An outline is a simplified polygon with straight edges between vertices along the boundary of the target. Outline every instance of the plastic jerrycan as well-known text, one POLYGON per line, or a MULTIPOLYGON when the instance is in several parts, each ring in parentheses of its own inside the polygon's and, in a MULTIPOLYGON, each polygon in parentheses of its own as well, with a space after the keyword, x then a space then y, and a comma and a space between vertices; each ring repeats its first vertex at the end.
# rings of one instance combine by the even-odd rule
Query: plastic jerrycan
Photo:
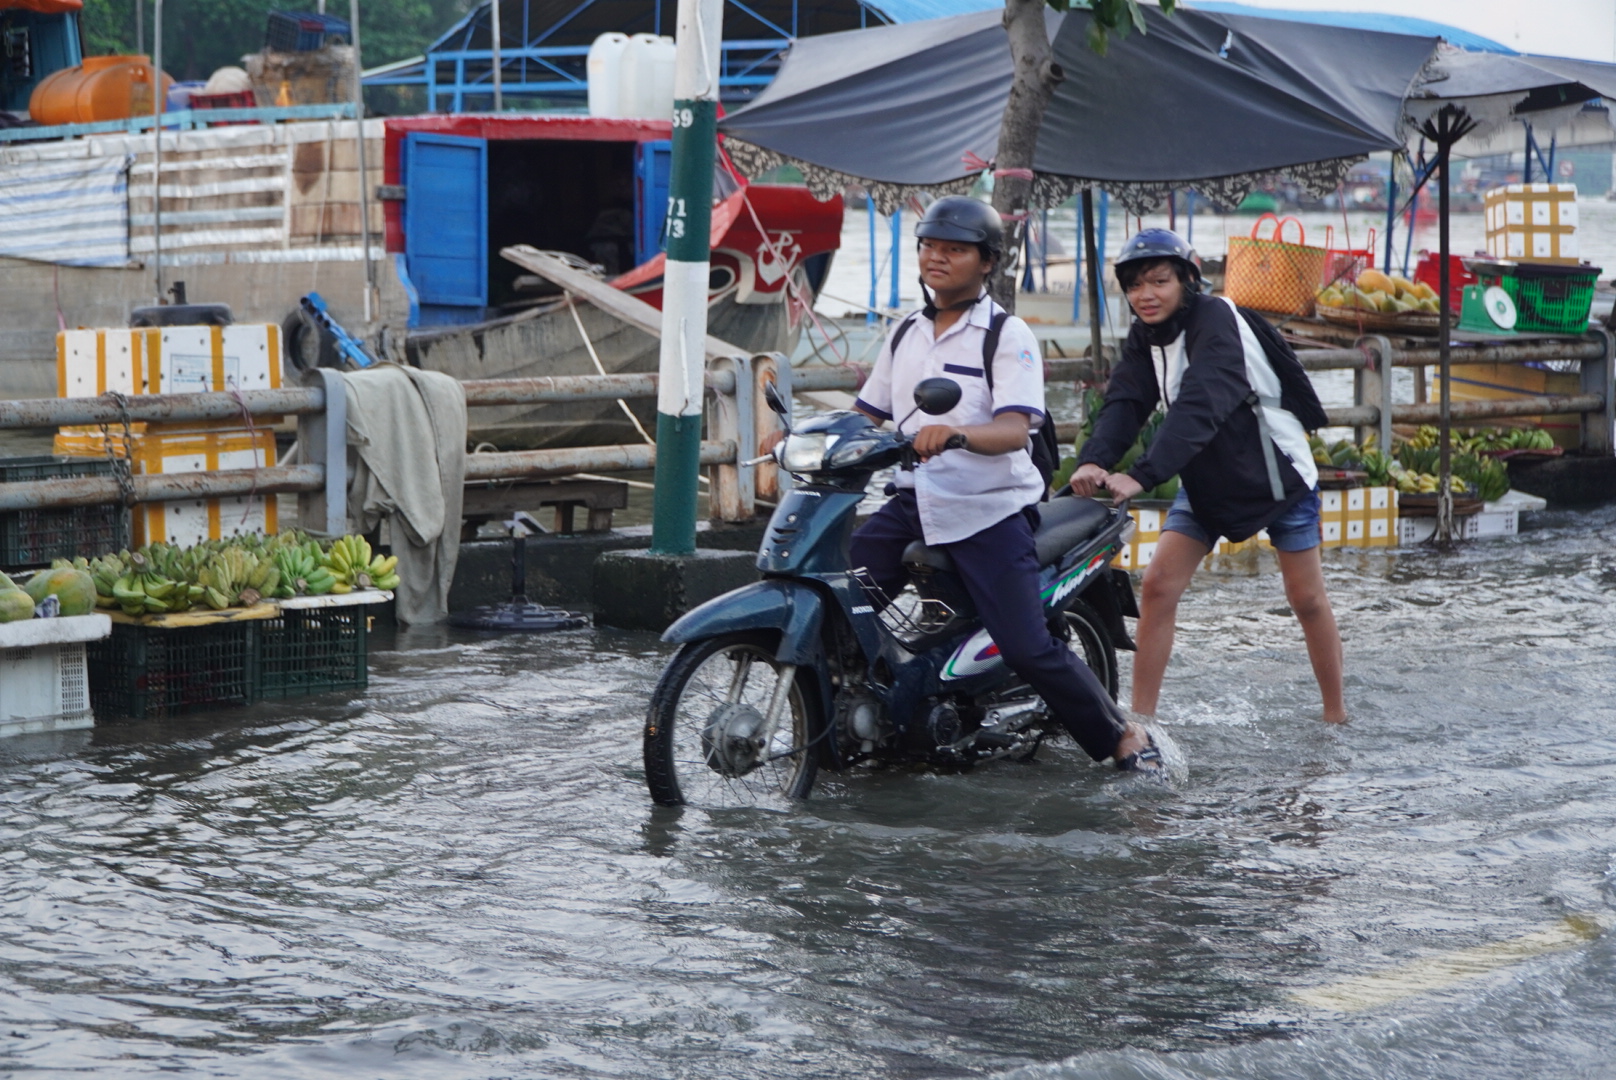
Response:
POLYGON ((586 61, 588 106, 589 116, 600 118, 615 118, 623 115, 621 98, 623 54, 630 38, 616 31, 599 35, 589 48, 586 61))
POLYGON ((649 34, 637 34, 630 38, 623 55, 621 102, 622 116, 645 119, 666 119, 671 116, 673 96, 673 76, 676 54, 673 39, 649 34))

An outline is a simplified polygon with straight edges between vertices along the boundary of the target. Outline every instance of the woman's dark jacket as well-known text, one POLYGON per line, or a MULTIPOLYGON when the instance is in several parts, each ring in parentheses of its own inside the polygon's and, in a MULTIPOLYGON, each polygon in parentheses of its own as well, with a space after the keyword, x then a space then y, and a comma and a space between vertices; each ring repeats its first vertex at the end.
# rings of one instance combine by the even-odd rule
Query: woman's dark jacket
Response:
POLYGON ((1275 449, 1285 497, 1277 502, 1273 497, 1256 417, 1248 401, 1253 391, 1247 379, 1245 353, 1234 310, 1221 299, 1193 293, 1169 322, 1152 327, 1136 319, 1123 346, 1091 438, 1082 446, 1078 465, 1093 463, 1110 470, 1126 453, 1161 399, 1156 374, 1160 348, 1171 345, 1180 332, 1185 336, 1186 362, 1178 392, 1147 451, 1127 473, 1147 490, 1178 474, 1199 521, 1215 534, 1240 542, 1264 528, 1310 490, 1285 454, 1275 449))

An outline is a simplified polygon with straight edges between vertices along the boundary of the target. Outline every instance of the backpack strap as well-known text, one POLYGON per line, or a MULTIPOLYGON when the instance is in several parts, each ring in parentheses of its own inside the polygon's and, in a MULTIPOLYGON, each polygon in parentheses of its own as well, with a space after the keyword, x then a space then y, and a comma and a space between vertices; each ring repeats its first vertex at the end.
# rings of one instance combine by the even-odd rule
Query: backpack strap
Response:
POLYGON ((1277 502, 1284 500, 1284 489, 1278 466, 1273 435, 1272 431, 1265 414, 1265 408, 1282 408, 1281 399, 1251 392, 1245 400, 1252 410, 1257 420, 1267 473, 1273 499, 1277 502))
POLYGON ((902 339, 920 313, 914 312, 908 316, 894 329, 889 346, 889 352, 894 358, 902 339))
POLYGON ((983 354, 984 374, 991 399, 994 383, 993 362, 999 343, 1003 327, 1010 316, 1008 312, 1001 310, 992 315, 983 340, 983 354))

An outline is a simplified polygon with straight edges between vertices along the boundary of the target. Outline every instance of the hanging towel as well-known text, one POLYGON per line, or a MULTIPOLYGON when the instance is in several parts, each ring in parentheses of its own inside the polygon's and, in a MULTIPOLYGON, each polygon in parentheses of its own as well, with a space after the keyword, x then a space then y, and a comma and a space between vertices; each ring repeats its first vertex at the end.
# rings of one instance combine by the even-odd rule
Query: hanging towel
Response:
POLYGON ((351 529, 368 534, 385 518, 392 522, 392 553, 398 556, 397 619, 408 626, 446 620, 448 595, 458 557, 465 468, 467 423, 464 391, 459 381, 445 374, 385 363, 344 375, 348 423, 348 454, 351 476, 348 498, 351 529))

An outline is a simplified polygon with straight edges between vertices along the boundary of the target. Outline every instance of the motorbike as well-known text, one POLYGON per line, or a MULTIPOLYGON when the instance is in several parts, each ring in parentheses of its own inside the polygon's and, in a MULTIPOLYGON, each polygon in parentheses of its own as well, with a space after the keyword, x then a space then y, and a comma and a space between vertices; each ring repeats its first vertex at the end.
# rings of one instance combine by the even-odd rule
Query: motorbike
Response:
MULTIPOLYGON (((791 427, 788 408, 769 386, 767 402, 786 421, 787 433, 771 455, 793 479, 773 513, 757 558, 761 579, 688 611, 662 637, 680 646, 662 673, 651 698, 644 733, 645 779, 655 803, 719 808, 778 804, 808 796, 821 769, 840 773, 862 766, 923 763, 965 767, 1000 758, 1030 759, 1050 731, 1061 730, 1039 697, 1007 667, 980 621, 946 550, 912 542, 902 555, 911 583, 898 597, 885 597, 847 554, 857 509, 878 470, 923 468, 907 435, 879 427, 860 412, 830 411, 791 427)), ((1042 504, 1035 537, 1045 615, 1054 634, 1068 643, 1115 699, 1118 649, 1134 649, 1122 617, 1139 615, 1131 578, 1111 562, 1134 533, 1125 503, 1116 506, 1067 494, 1042 504)), ((953 380, 932 377, 916 385, 915 409, 940 416, 956 407, 962 390, 953 380)))

